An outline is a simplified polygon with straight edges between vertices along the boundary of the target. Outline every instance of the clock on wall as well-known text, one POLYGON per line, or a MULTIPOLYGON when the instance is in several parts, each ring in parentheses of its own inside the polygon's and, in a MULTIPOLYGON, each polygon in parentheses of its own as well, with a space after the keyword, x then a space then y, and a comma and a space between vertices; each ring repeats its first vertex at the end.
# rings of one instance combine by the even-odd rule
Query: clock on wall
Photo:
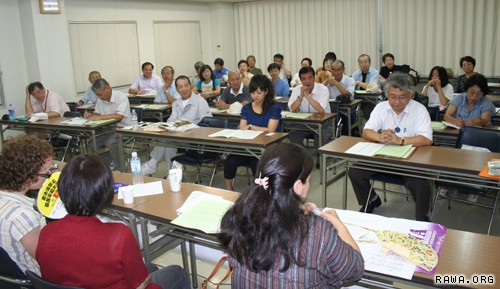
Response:
POLYGON ((40 13, 43 14, 59 14, 61 13, 60 0, 39 0, 40 13))

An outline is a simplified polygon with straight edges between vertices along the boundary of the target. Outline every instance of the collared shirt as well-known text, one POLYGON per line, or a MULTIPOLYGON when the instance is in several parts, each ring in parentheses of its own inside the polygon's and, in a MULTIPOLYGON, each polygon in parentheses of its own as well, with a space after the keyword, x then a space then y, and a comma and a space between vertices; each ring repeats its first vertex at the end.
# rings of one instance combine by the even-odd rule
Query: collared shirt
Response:
POLYGON ((134 82, 131 86, 131 88, 146 92, 157 91, 158 87, 160 87, 163 83, 162 79, 157 75, 153 74, 150 78, 145 78, 144 75, 140 75, 134 82))
POLYGON ((46 89, 47 93, 45 99, 42 101, 35 100, 32 104, 33 110, 34 113, 45 112, 56 112, 63 116, 64 112, 70 111, 70 110, 64 99, 56 93, 46 89))
MULTIPOLYGON (((326 113, 330 113, 331 111, 329 103, 329 91, 327 87, 319 83, 315 83, 311 95, 313 99, 320 103, 320 104, 324 109, 326 113)), ((311 112, 313 113, 318 112, 309 102, 306 98, 303 98, 298 112, 311 112)), ((296 100, 301 93, 302 84, 294 88, 288 102, 288 107, 291 108, 292 103, 296 100)))
POLYGON ((96 103, 98 98, 96 94, 91 90, 92 86, 89 86, 86 91, 82 99, 82 102, 83 100, 84 104, 89 103, 95 104, 96 103))
MULTIPOLYGON (((157 90, 157 94, 154 100, 154 102, 163 103, 169 103, 164 91, 164 85, 161 85, 157 90)), ((175 99, 179 99, 181 97, 180 96, 176 90, 174 82, 167 88, 167 92, 175 98, 175 99)))
POLYGON ((190 97, 187 101, 175 101, 172 106, 172 113, 167 121, 172 122, 180 120, 187 120, 197 125, 205 116, 212 116, 210 109, 206 100, 202 97, 196 94, 192 93, 190 97))
MULTIPOLYGON (((364 82, 367 83, 374 83, 378 85, 380 88, 380 82, 379 71, 371 67, 370 67, 367 73, 367 74, 366 78, 364 82)), ((355 81, 362 81, 363 83, 363 78, 362 71, 360 70, 358 70, 353 73, 352 78, 354 78, 355 81)), ((356 85, 356 89, 360 89, 360 87, 356 85)))
MULTIPOLYGON (((466 123, 472 119, 476 118, 480 118, 483 113, 489 112, 493 115, 495 115, 495 107, 491 100, 487 96, 482 96, 478 102, 474 104, 473 108, 469 111, 467 107, 467 93, 462 93, 462 94, 455 96, 451 101, 450 105, 454 105, 456 107, 456 111, 453 116, 454 118, 463 119, 464 123, 466 123)), ((491 119, 488 121, 488 126, 492 126, 491 119)))
POLYGON ((240 87, 236 95, 235 93, 234 93, 232 88, 225 88, 220 98, 220 100, 221 100, 228 104, 231 104, 235 102, 238 102, 242 103, 243 101, 252 102, 252 100, 249 94, 249 88, 240 84, 240 87))
POLYGON ((24 272, 29 269, 39 274, 40 272, 39 267, 35 259, 29 254, 21 243, 21 239, 35 228, 45 226, 45 218, 33 209, 34 200, 18 193, 0 191, 0 245, 24 272))
POLYGON ((123 116, 122 120, 116 125, 122 127, 130 125, 130 117, 131 115, 129 101, 127 95, 122 92, 116 90, 112 90, 112 94, 111 98, 109 102, 98 99, 95 108, 95 112, 101 115, 119 114, 123 116))
POLYGON ((278 79, 274 84, 275 95, 280 96, 288 96, 290 93, 290 87, 288 83, 288 82, 281 80, 283 79, 278 79))
POLYGON ((370 116, 370 118, 365 125, 363 129, 369 129, 375 131, 390 129, 394 130, 398 127, 400 128, 400 132, 395 134, 399 137, 413 137, 421 135, 432 141, 432 131, 430 115, 425 107, 421 104, 411 99, 404 109, 403 112, 397 115, 387 101, 383 101, 376 105, 370 116))
POLYGON ((223 77, 229 73, 229 70, 223 67, 221 71, 219 71, 215 69, 213 71, 214 74, 217 79, 219 79, 223 77))
MULTIPOLYGON (((354 97, 355 84, 355 80, 351 77, 347 75, 343 75, 342 79, 341 79, 340 83, 346 90, 350 92, 351 96, 351 101, 354 97)), ((336 86, 332 85, 327 85, 330 95, 330 99, 336 99, 337 96, 341 95, 340 91, 336 86)))

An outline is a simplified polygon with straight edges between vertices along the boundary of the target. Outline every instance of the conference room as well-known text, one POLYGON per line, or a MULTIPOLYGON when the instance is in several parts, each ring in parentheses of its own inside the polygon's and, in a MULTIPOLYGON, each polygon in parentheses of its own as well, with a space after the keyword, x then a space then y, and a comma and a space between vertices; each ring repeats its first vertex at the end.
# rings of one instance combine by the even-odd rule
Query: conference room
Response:
MULTIPOLYGON (((306 56, 312 59, 314 68, 320 67, 325 54, 332 50, 344 62, 346 75, 352 75, 358 68, 358 56, 365 53, 371 56, 371 67, 378 69, 383 65, 381 57, 388 52, 395 54, 395 64, 407 64, 421 75, 420 89, 425 85, 429 71, 436 65, 448 68, 454 77, 463 74, 460 58, 469 54, 476 59, 475 71, 489 77, 500 77, 498 40, 500 23, 496 15, 500 4, 495 0, 455 1, 360 0, 262 1, 180 1, 158 0, 135 1, 129 0, 64 0, 54 1, 32 0, 0 0, 0 33, 7 40, 0 48, 0 114, 7 114, 8 105, 12 104, 18 116, 24 113, 25 85, 39 80, 49 89, 57 92, 68 102, 78 102, 88 87, 88 75, 90 71, 98 70, 115 90, 127 91, 133 81, 142 73, 140 64, 151 61, 155 67, 153 73, 159 76, 161 68, 168 65, 175 68, 175 75, 195 76, 194 64, 200 60, 212 66, 215 58, 223 58, 227 69, 236 71, 238 61, 252 54, 256 59, 256 66, 264 70, 271 63, 276 52, 284 55, 284 64, 294 75, 300 68, 300 60, 306 56), (55 10, 40 10, 45 2, 57 3, 55 10)), ((439 207, 432 220, 452 229, 486 235, 491 210, 452 202, 452 209, 448 210, 446 201, 439 200, 439 207)), ((413 219, 413 201, 387 194, 387 202, 375 212, 386 217, 413 219)), ((326 187, 328 198, 324 206, 343 209, 343 184, 340 180, 326 187)), ((324 197, 321 170, 313 170, 309 200, 321 206, 324 197)), ((352 189, 348 184, 346 210, 360 210, 352 189)), ((490 235, 500 236, 499 226, 500 216, 496 209, 490 235)), ((240 192, 248 187, 247 177, 236 177, 235 190, 240 192)), ((222 172, 215 174, 213 188, 224 188, 222 172)), ((164 166, 153 177, 163 178, 166 173, 164 166)), ((8 138, 20 132, 7 130, 3 133, 8 138)), ((208 185, 210 179, 203 176, 201 185, 208 185)), ((214 267, 209 261, 208 272, 214 267)), ((143 163, 148 156, 143 154, 143 163)))

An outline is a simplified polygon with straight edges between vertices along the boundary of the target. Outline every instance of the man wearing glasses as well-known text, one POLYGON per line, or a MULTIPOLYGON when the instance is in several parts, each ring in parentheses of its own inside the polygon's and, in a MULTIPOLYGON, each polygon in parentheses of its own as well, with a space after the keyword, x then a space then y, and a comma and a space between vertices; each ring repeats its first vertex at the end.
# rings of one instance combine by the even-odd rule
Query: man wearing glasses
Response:
MULTIPOLYGON (((388 144, 399 145, 427 146, 432 144, 432 130, 430 116, 425 107, 421 104, 411 99, 414 88, 412 80, 408 74, 400 73, 393 73, 386 81, 384 88, 387 100, 377 104, 363 130, 362 137, 371 141, 388 144)), ((380 197, 376 193, 372 193, 368 204, 365 209, 366 201, 369 195, 370 183, 370 178, 375 172, 358 169, 349 169, 349 176, 359 204, 363 207, 359 210, 362 212, 372 213, 375 208, 381 205, 380 197)), ((431 189, 427 180, 418 178, 407 177, 403 177, 406 185, 410 191, 416 203, 415 219, 419 221, 429 221, 427 215, 429 210, 430 194, 431 189)))

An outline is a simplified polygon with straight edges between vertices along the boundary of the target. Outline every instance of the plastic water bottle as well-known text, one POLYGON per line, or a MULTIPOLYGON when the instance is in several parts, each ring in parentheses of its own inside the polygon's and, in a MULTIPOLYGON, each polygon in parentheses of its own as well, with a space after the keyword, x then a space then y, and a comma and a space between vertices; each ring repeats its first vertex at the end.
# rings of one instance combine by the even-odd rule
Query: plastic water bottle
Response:
POLYGON ((11 104, 9 104, 8 112, 9 114, 9 120, 14 121, 16 117, 15 115, 15 111, 13 105, 11 104))
POLYGON ((131 115, 131 120, 132 130, 138 130, 138 117, 136 112, 135 109, 133 109, 131 115))
POLYGON ((131 166, 131 172, 133 176, 133 184, 142 184, 144 183, 143 178, 141 163, 141 161, 137 154, 137 152, 132 152, 132 157, 130 162, 131 166))

